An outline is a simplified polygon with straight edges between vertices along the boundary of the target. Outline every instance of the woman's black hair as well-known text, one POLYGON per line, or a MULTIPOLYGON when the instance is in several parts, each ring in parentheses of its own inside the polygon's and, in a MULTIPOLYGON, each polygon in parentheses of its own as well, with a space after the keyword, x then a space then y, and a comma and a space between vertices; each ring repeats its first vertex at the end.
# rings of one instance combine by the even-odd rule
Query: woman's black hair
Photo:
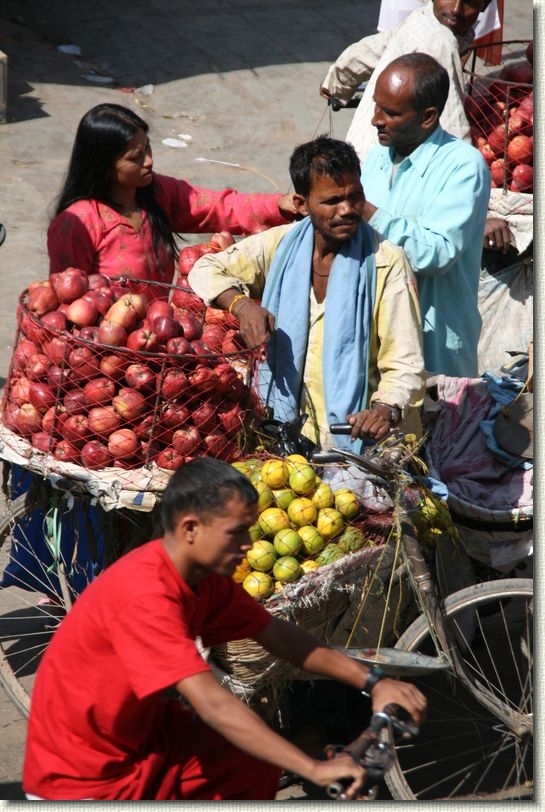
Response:
MULTIPOLYGON (((128 108, 117 104, 105 103, 96 106, 87 112, 79 123, 64 184, 55 205, 53 218, 77 201, 91 199, 111 205, 110 190, 110 175, 114 163, 123 152, 138 130, 148 132, 149 126, 142 118, 128 108)), ((149 215, 155 256, 161 265, 177 257, 178 251, 174 235, 166 214, 156 198, 155 183, 136 190, 136 201, 149 215)))
POLYGON ((294 150, 290 159, 289 172, 296 193, 308 197, 310 193, 313 175, 330 177, 337 179, 346 174, 355 174, 360 175, 361 168, 359 159, 353 146, 345 141, 334 139, 326 135, 320 135, 313 140, 300 145, 294 150))
POLYGON ((180 466, 171 477, 165 490, 161 502, 161 516, 163 527, 168 532, 174 531, 178 517, 193 511, 206 522, 207 518, 221 514, 227 502, 237 496, 247 505, 256 504, 258 497, 257 492, 249 480, 230 464, 209 457, 198 457, 180 466))

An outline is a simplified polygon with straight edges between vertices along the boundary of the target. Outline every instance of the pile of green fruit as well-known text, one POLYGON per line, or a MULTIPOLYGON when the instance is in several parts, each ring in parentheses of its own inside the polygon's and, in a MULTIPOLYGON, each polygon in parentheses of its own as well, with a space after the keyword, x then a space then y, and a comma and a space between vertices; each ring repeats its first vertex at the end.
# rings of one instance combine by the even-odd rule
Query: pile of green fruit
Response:
POLYGON ((258 492, 258 521, 251 529, 252 546, 233 576, 254 599, 262 600, 314 569, 332 563, 347 554, 373 544, 358 527, 350 523, 360 514, 360 503, 355 493, 348 489, 333 491, 329 485, 321 480, 313 466, 301 455, 291 455, 285 458, 255 459, 235 462, 231 464, 248 477, 258 492))

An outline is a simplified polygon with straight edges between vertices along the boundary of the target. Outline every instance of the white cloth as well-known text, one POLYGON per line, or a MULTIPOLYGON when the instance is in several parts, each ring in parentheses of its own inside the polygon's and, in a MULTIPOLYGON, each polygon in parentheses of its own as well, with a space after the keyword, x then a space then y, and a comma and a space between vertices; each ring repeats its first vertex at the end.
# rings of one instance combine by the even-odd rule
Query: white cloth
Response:
POLYGON ((445 26, 438 21, 433 12, 433 3, 429 3, 414 11, 401 23, 392 30, 369 36, 348 47, 330 68, 322 84, 332 96, 345 101, 349 100, 363 81, 368 82, 345 139, 353 144, 362 162, 370 148, 378 142, 375 128, 371 124, 374 108, 373 94, 377 78, 385 67, 395 58, 409 52, 424 52, 434 57, 447 70, 450 80, 449 96, 440 121, 442 127, 451 134, 471 143, 469 123, 464 110, 464 81, 460 53, 473 41, 473 30, 462 40, 458 38, 445 26))
MULTIPOLYGON (((414 10, 425 4, 428 0, 382 0, 380 8, 377 30, 380 31, 389 30, 393 28, 401 22, 414 10)), ((501 25, 497 5, 497 0, 492 0, 487 9, 478 16, 475 28, 475 38, 478 39, 500 29, 501 25)))

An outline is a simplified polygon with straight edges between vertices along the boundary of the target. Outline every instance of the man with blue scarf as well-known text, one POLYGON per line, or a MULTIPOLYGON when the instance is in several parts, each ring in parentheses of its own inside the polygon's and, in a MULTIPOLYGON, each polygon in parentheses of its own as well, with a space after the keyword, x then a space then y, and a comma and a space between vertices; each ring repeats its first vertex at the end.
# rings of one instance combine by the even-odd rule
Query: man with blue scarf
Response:
POLYGON ((397 424, 418 431, 418 407, 422 399, 424 370, 419 309, 415 282, 404 252, 384 239, 362 220, 365 197, 361 183, 359 160, 351 144, 324 136, 297 147, 290 158, 290 174, 295 191, 294 202, 302 219, 295 224, 273 228, 243 240, 220 253, 203 256, 188 275, 192 289, 207 303, 228 310, 238 318, 246 345, 256 347, 266 343, 266 358, 259 367, 258 386, 263 402, 270 406, 276 420, 289 421, 306 412, 309 416, 303 432, 323 448, 330 445, 329 424, 349 422, 352 426, 351 438, 336 438, 336 443, 359 451, 362 439, 380 440, 397 424))

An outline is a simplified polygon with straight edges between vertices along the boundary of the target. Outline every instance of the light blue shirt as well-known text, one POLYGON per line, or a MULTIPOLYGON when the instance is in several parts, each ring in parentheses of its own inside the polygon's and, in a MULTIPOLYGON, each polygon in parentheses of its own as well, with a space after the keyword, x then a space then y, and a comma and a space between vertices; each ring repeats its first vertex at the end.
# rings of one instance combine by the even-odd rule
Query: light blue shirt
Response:
POLYGON ((417 278, 424 333, 424 355, 426 368, 429 372, 459 377, 474 377, 478 375, 477 348, 481 325, 477 301, 484 230, 491 184, 488 167, 477 149, 447 133, 439 126, 430 137, 399 164, 393 185, 392 180, 394 149, 377 145, 369 151, 362 169, 362 181, 366 199, 378 209, 368 222, 385 237, 401 247, 406 253, 417 278))

